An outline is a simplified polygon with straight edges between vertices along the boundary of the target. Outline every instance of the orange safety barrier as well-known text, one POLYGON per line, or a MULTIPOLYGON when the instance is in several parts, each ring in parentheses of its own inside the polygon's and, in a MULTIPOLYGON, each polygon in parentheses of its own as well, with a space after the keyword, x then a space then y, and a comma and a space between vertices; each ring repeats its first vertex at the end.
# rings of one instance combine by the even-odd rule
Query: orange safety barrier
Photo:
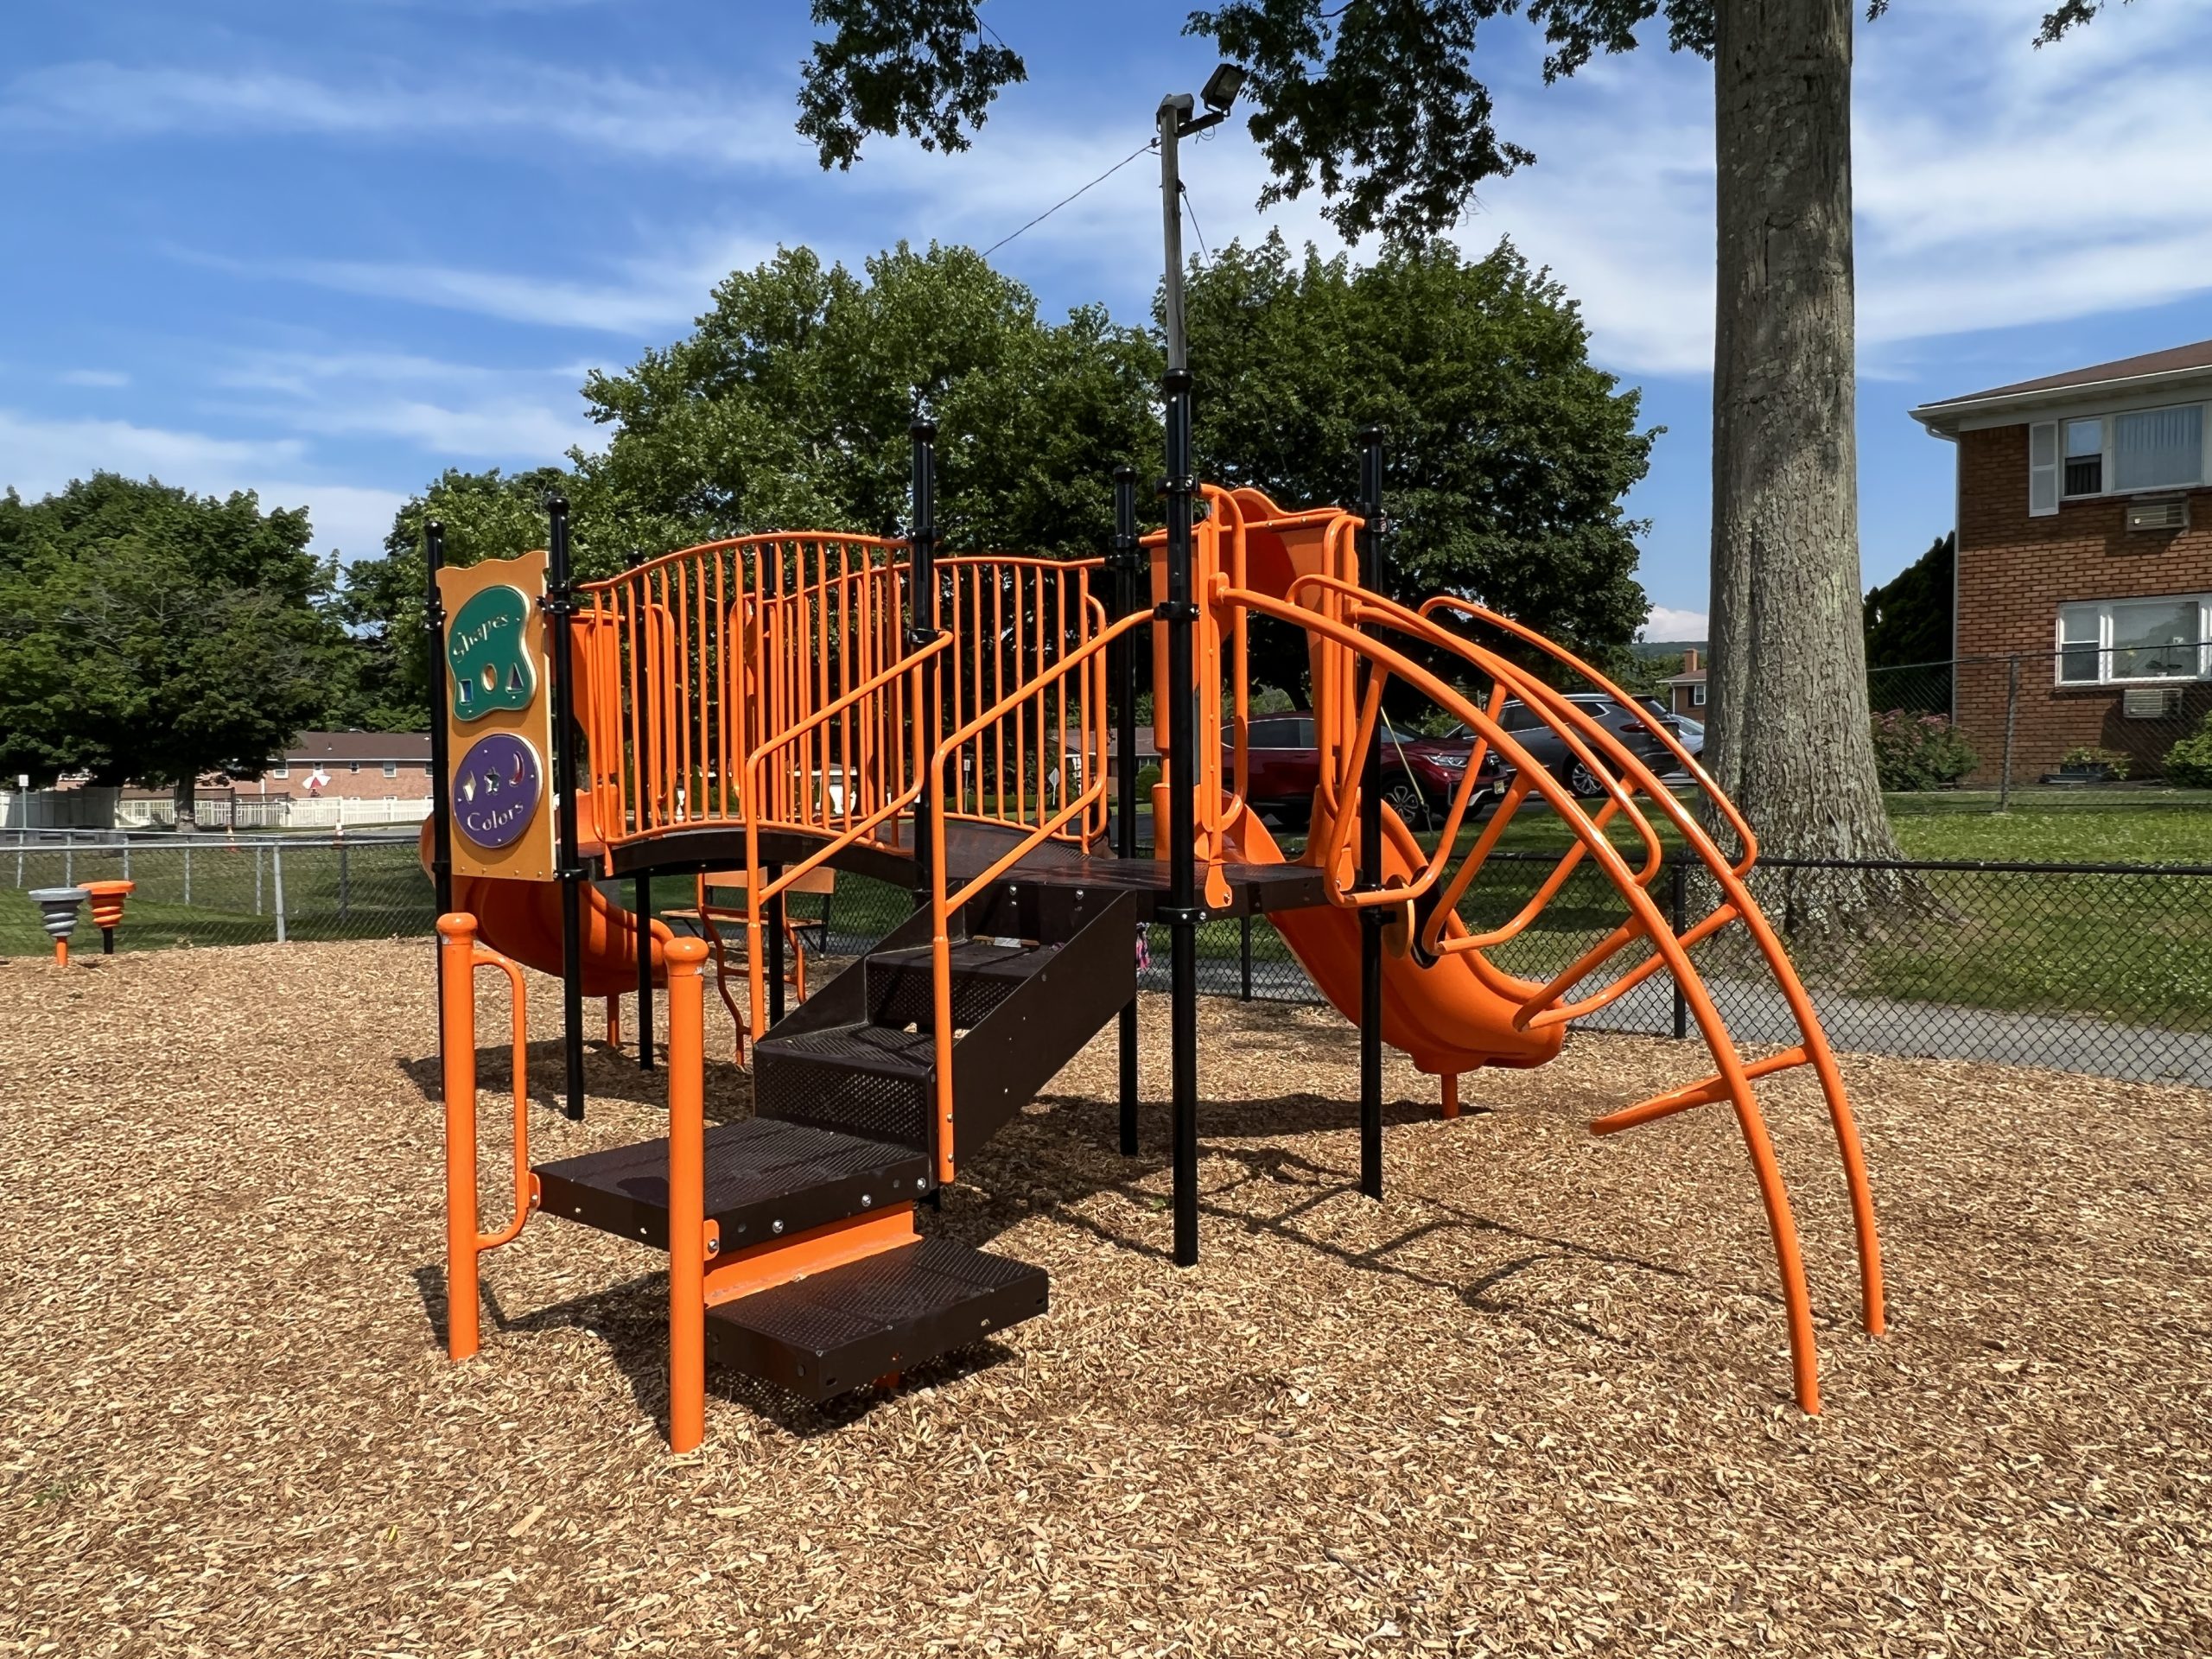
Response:
POLYGON ((518 964, 476 944, 476 918, 460 912, 439 917, 436 925, 441 939, 441 1032, 442 1042, 447 1217, 448 1351, 454 1361, 467 1358, 479 1350, 479 1256, 518 1237, 539 1200, 539 1185, 529 1164, 526 1059, 526 993, 518 964), (500 969, 511 982, 512 1023, 514 1213, 509 1224, 495 1234, 478 1230, 475 1007, 474 974, 486 967, 500 969))

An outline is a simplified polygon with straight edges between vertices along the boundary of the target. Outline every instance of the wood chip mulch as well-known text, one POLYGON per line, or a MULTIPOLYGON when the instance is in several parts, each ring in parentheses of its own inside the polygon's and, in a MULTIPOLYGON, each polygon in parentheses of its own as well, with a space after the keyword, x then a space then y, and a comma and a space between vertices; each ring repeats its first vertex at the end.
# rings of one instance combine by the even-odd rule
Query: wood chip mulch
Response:
MULTIPOLYGON (((10 1201, 0 1294, 0 1655, 85 1656, 1619 1654, 2202 1655, 2211 1651, 2212 1096, 1957 1063, 1849 1060, 1890 1251, 1894 1334, 1859 1335, 1843 1187, 1808 1072, 1767 1089, 1822 1317, 1824 1417, 1793 1409, 1770 1249, 1739 1140, 1715 1109, 1600 1142, 1586 1121, 1703 1070, 1694 1045, 1579 1035, 1553 1067, 1467 1078, 1468 1116, 1440 1122, 1431 1082, 1393 1065, 1386 1202, 1355 1193, 1356 1042, 1326 1008, 1205 1004, 1203 1263, 1168 1264, 1165 1007, 1147 1004, 1143 1155, 1115 1153, 1111 1032, 970 1165, 931 1226, 1050 1269, 1052 1313, 878 1396, 817 1413, 741 1382, 715 1382, 703 1450, 672 1459, 663 1444, 664 1263, 638 1248, 543 1217, 486 1263, 486 1351, 461 1367, 443 1360, 440 1147, 428 945, 398 942, 156 952, 72 966, 0 963, 0 1178, 10 1201)), ((541 1156, 645 1137, 661 1126, 661 1080, 594 1046, 589 1122, 533 1114, 541 1156)), ((499 997, 484 980, 486 1211, 504 1209, 499 997)), ((557 1077, 556 998, 541 981, 533 1002, 536 1088, 557 1077)), ((713 1064, 710 1109, 745 1110, 743 1077, 713 1064)))

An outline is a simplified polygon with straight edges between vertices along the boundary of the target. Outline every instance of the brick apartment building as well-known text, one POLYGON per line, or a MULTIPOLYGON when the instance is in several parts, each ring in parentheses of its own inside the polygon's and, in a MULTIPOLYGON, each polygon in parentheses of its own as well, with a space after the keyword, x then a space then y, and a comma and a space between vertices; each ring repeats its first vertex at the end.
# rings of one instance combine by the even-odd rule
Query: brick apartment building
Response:
MULTIPOLYGON (((2016 772, 2050 770, 2069 747, 2098 747, 2127 753, 2134 776, 2156 773, 2173 738, 2212 710, 2212 340, 1929 404, 1911 411, 1915 420, 1957 447, 1957 529, 1953 654, 1961 659, 2020 658, 2015 730, 2016 772)), ((2007 670, 1997 664, 1960 667, 1954 685, 1954 717, 1982 760, 1979 776, 1993 778, 2005 741, 2007 670)))

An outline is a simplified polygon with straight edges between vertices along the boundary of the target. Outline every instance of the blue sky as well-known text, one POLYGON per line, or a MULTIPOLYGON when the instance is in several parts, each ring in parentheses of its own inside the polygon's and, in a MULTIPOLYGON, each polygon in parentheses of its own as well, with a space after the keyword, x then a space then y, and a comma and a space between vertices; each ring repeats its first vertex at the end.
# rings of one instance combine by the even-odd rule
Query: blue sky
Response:
MULTIPOLYGON (((1028 59, 1032 79, 1005 95, 972 151, 950 158, 880 142, 850 175, 822 174, 791 128, 798 66, 810 38, 804 0, 16 0, 0 92, 11 256, 0 263, 0 483, 36 495, 100 466, 313 510, 319 546, 372 552, 399 501, 445 467, 532 466, 596 440, 576 391, 587 366, 622 365, 683 333, 718 276, 798 241, 852 263, 899 238, 990 244, 1142 142, 1160 92, 1195 86, 1211 66, 1204 44, 1179 35, 1187 3, 988 0, 987 20, 1028 59)), ((1891 574, 1952 524, 1951 453, 1905 417, 1923 400, 2212 334, 2212 6, 2138 0, 2056 49, 2028 45, 2043 0, 1903 0, 1859 35, 1856 121, 1863 569, 1869 582, 1891 574)), ((1491 188, 1457 234, 1474 251, 1509 235, 1584 305, 1599 362, 1644 389, 1646 416, 1668 429, 1631 509, 1652 521, 1642 569, 1660 639, 1701 633, 1707 590, 1712 227, 1710 71, 1653 46, 1546 89, 1533 29, 1509 17, 1488 26, 1481 51, 1506 131, 1537 151, 1539 164, 1491 188)), ((1157 271, 1157 175, 1141 160, 996 256, 1053 313, 1095 299, 1128 321, 1143 317, 1157 271)), ((1334 249, 1313 198, 1257 213, 1264 169, 1238 123, 1194 148, 1185 164, 1194 213, 1210 245, 1281 229, 1334 249)))

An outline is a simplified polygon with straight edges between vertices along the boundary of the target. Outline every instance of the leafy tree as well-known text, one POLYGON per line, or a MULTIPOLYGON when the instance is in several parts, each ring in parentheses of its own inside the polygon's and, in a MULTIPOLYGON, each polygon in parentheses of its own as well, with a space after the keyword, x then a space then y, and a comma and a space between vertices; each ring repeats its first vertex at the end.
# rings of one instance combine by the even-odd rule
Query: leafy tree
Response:
MULTIPOLYGON (((1546 35, 1546 79, 1573 74, 1595 54, 1630 49, 1638 27, 1663 14, 1670 45, 1715 60, 1718 251, 1713 567, 1714 718, 1705 759, 1777 853, 1849 856, 1895 853, 1878 790, 1863 703, 1863 639, 1851 609, 1858 596, 1849 119, 1853 0, 1529 0, 1527 15, 1546 35)), ((1274 174, 1262 202, 1323 191, 1328 216, 1348 238, 1424 238, 1456 223, 1480 183, 1535 159, 1497 130, 1491 97, 1472 67, 1478 25, 1517 6, 1506 0, 1235 0, 1191 15, 1185 31, 1211 37, 1248 72, 1251 130, 1274 174)), ((829 99, 861 63, 881 79, 837 105, 849 118, 836 149, 816 131, 824 163, 849 163, 863 132, 977 121, 996 92, 1024 73, 1020 58, 969 52, 962 35, 898 24, 906 8, 820 4, 815 16, 834 33, 805 75, 802 107, 829 99), (847 10, 866 13, 865 39, 847 10)), ((1794 880, 1789 906, 1800 913, 1853 907, 1871 891, 1840 872, 1794 880)), ((2101 10, 2101 0, 2063 0, 2043 16, 2037 44, 2056 41, 2101 10)))
POLYGON ((253 778, 322 709, 345 650, 329 602, 334 572, 308 551, 310 524, 304 511, 262 511, 251 492, 218 499, 103 472, 34 504, 0 499, 0 772, 50 779, 60 771, 88 770, 95 783, 171 785, 181 822, 189 822, 197 777, 210 771, 253 778))
MULTIPOLYGON (((427 667, 423 629, 426 578, 423 552, 425 526, 434 519, 443 524, 446 561, 458 568, 545 546, 548 538, 547 499, 556 493, 575 493, 579 480, 563 468, 548 467, 514 474, 448 472, 400 509, 379 558, 358 560, 348 568, 339 612, 350 628, 350 662, 328 715, 332 726, 373 730, 420 731, 428 721, 427 667)), ((613 564, 588 537, 599 515, 583 511, 577 518, 587 533, 577 556, 585 575, 601 574, 613 564)))
POLYGON ((1918 665, 1946 661, 1953 655, 1953 615, 1955 531, 1936 538, 1929 549, 1889 582, 1869 589, 1861 603, 1868 668, 1918 665))
MULTIPOLYGON (((1193 447, 1204 477, 1261 488, 1287 506, 1350 499, 1356 489, 1355 435, 1370 423, 1386 429, 1386 493, 1393 524, 1389 575, 1394 596, 1413 601, 1445 589, 1479 598, 1595 657, 1624 649, 1649 608, 1634 574, 1641 524, 1624 518, 1619 499, 1645 474, 1655 431, 1637 429, 1639 395, 1588 363, 1586 328, 1560 286, 1507 245, 1471 261, 1441 242, 1421 250, 1393 245, 1364 269, 1307 251, 1301 261, 1273 233, 1255 249, 1235 244, 1190 274, 1185 308, 1192 361, 1210 391, 1198 404, 1193 447)), ((1256 671, 1276 683, 1302 683, 1304 644, 1265 632, 1276 651, 1256 671)))

